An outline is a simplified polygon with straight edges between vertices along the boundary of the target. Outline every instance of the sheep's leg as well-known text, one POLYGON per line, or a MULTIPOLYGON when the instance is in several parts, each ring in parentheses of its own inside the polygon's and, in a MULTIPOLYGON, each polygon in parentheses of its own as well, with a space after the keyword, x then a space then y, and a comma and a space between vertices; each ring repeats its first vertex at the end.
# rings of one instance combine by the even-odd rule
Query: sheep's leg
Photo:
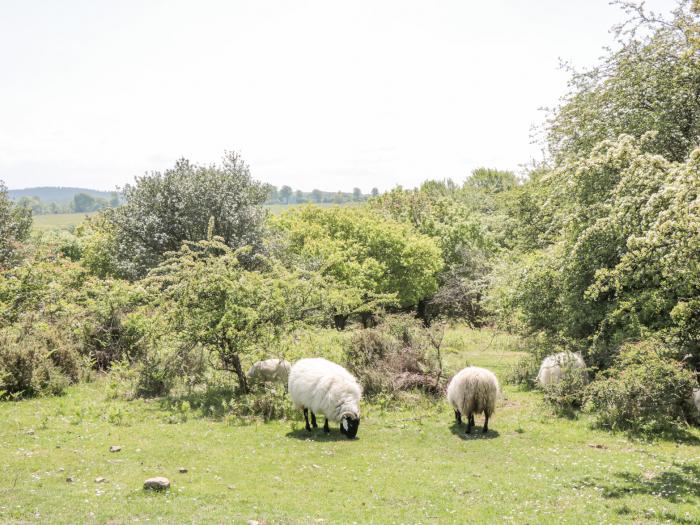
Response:
POLYGON ((462 423, 461 414, 458 410, 455 410, 455 416, 456 424, 461 426, 462 423))
POLYGON ((318 427, 315 414, 311 410, 311 422, 312 426, 314 429, 318 428, 318 427))
POLYGON ((487 433, 488 431, 488 427, 489 415, 487 414, 485 414, 485 420, 483 429, 482 433, 487 433))
POLYGON ((474 418, 472 413, 470 413, 467 418, 468 420, 466 431, 467 434, 471 433, 471 430, 474 424, 474 418))
POLYGON ((323 429, 325 433, 329 433, 330 432, 329 425, 329 421, 327 417, 325 419, 324 427, 323 429))
POLYGON ((305 419, 306 424, 305 427, 307 431, 311 431, 311 428, 309 424, 308 415, 308 409, 304 408, 303 411, 305 419))

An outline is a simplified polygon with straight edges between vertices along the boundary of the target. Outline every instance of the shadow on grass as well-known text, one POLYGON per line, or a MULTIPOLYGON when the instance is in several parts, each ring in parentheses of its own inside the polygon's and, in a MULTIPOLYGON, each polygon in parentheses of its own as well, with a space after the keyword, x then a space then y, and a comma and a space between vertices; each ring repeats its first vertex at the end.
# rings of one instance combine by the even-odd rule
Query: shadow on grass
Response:
POLYGON ((619 472, 614 475, 618 481, 607 485, 600 480, 592 482, 597 486, 601 487, 603 496, 607 498, 614 499, 637 495, 660 497, 674 503, 684 502, 690 498, 700 499, 700 466, 684 464, 674 466, 658 474, 643 474, 627 472, 619 472))
POLYGON ((308 440, 322 442, 346 441, 350 442, 357 441, 361 438, 358 436, 353 439, 348 439, 345 435, 341 434, 339 430, 335 429, 331 429, 331 432, 327 434, 320 428, 308 432, 304 427, 299 429, 293 430, 287 433, 285 437, 301 440, 308 440))
POLYGON ((456 423, 453 423, 450 428, 451 433, 459 437, 463 440, 467 441, 489 439, 494 439, 500 436, 498 431, 490 429, 484 434, 482 431, 482 427, 478 425, 472 428, 472 432, 469 434, 466 433, 466 424, 460 426, 456 423))

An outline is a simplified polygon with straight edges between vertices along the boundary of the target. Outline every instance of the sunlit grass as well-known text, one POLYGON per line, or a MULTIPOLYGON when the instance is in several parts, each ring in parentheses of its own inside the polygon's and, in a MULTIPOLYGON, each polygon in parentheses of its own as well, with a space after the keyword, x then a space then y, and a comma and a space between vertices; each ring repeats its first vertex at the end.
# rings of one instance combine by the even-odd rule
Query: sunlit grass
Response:
MULTIPOLYGON (((478 432, 466 438, 453 424, 452 413, 442 400, 434 402, 418 396, 398 410, 364 404, 359 439, 350 442, 339 435, 336 424, 327 438, 321 431, 308 435, 299 420, 241 425, 231 418, 202 418, 199 411, 173 413, 171 406, 158 400, 108 400, 104 379, 91 384, 72 387, 65 397, 0 403, 0 523, 130 523, 147 521, 165 523, 245 523, 252 518, 262 523, 635 523, 700 523, 700 447, 690 442, 637 442, 620 435, 590 429, 587 415, 575 420, 557 419, 542 407, 539 394, 506 386, 486 437, 478 432), (156 474, 172 480, 172 489, 163 495, 143 492, 143 480, 156 474), (109 445, 121 445, 122 451, 110 454, 109 445), (105 483, 95 483, 97 477, 107 478, 105 483)), ((448 373, 467 363, 490 367, 502 378, 507 366, 518 358, 513 336, 458 329, 448 331, 443 344, 448 373)), ((293 343, 295 354, 336 354, 346 334, 328 330, 302 335, 293 343)))

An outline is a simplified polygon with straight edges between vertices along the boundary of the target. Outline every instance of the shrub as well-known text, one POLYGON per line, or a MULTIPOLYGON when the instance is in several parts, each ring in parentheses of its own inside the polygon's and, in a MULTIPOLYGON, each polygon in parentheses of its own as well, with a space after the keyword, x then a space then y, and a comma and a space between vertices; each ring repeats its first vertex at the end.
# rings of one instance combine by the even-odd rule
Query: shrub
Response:
POLYGON ((69 384, 79 379, 82 365, 77 348, 72 344, 70 336, 60 333, 56 328, 44 323, 36 323, 36 326, 13 326, 0 331, 0 390, 18 397, 27 397, 37 395, 52 395, 61 394, 69 384))
POLYGON ((675 359, 675 355, 664 345, 655 341, 648 341, 640 343, 627 344, 621 348, 620 353, 610 369, 604 373, 603 377, 590 384, 587 391, 588 407, 596 414, 596 421, 599 426, 645 433, 672 429, 684 421, 687 408, 686 402, 695 382, 694 374, 684 367, 683 363, 675 359))
POLYGON ((419 390, 436 396, 444 391, 445 382, 442 376, 442 365, 440 353, 440 347, 442 339, 442 327, 425 328, 417 319, 407 316, 389 316, 385 322, 377 327, 356 332, 348 342, 345 352, 345 362, 348 369, 356 375, 362 386, 364 394, 371 397, 386 394, 395 395, 402 391, 419 390))

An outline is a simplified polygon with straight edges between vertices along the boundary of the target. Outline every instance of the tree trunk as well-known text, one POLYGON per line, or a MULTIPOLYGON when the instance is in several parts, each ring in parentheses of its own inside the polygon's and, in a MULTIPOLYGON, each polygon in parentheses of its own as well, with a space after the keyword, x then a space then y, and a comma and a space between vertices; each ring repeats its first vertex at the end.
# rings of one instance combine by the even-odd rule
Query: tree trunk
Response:
POLYGON ((428 301, 425 299, 421 299, 418 303, 416 307, 416 316, 423 321, 424 327, 430 327, 431 323, 430 315, 428 305, 428 301))
POLYGON ((339 315, 334 315, 333 318, 334 324, 336 329, 340 331, 344 330, 346 326, 348 317, 347 315, 343 315, 337 314, 339 315))
POLYGON ((240 359, 237 353, 230 356, 230 362, 237 376, 238 380, 239 386, 243 394, 248 394, 247 378, 243 370, 240 359))
POLYGON ((364 329, 369 328, 376 326, 376 324, 375 319, 373 314, 369 312, 364 312, 360 314, 361 321, 364 329))

